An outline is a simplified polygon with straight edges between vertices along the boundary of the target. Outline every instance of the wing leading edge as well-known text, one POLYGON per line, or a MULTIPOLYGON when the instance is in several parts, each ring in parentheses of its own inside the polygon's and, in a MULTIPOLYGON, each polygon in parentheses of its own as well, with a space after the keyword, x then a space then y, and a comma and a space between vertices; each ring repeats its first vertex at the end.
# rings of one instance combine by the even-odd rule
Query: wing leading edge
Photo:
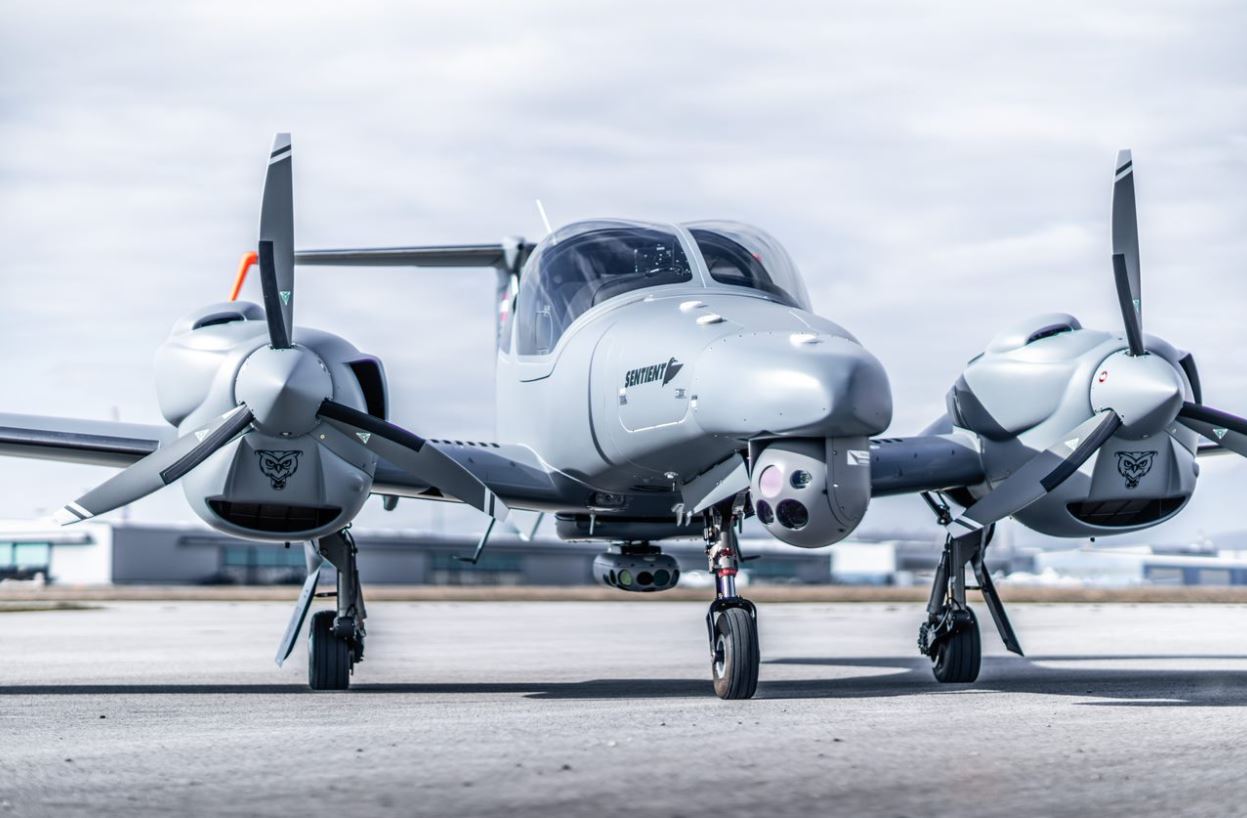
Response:
POLYGON ((115 467, 127 467, 176 437, 176 430, 164 426, 0 413, 0 455, 115 467))
POLYGON ((982 463, 976 447, 968 436, 953 432, 941 434, 925 434, 912 437, 875 439, 871 441, 872 497, 963 488, 980 484, 985 480, 982 463))

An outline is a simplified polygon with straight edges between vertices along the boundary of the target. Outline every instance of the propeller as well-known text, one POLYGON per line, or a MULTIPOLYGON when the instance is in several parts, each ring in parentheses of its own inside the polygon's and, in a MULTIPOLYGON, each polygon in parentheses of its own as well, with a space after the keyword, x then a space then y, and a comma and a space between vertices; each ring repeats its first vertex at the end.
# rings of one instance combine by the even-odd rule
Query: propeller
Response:
POLYGON ((1145 346, 1142 325, 1141 277, 1133 159, 1129 149, 1118 152, 1115 168, 1111 215, 1112 266, 1128 349, 1105 360, 1091 389, 1093 416, 1021 466, 970 507, 954 522, 975 532, 1019 512, 1058 488, 1119 431, 1134 439, 1166 432, 1178 423, 1247 458, 1247 420, 1201 404, 1202 388, 1192 354, 1183 352, 1176 368, 1158 355, 1150 355, 1145 346), (1179 371, 1185 375, 1195 402, 1183 401, 1184 389, 1179 371))
POLYGON ((976 532, 1024 509, 1057 488, 1078 470, 1121 427, 1121 420, 1114 410, 1108 409, 1100 412, 1074 429, 1060 440, 1025 463, 990 492, 968 508, 953 522, 976 532))
POLYGON ((1247 420, 1215 409, 1191 402, 1185 402, 1178 415, 1178 422, 1207 438, 1247 458, 1247 420))
POLYGON ((293 441, 305 438, 322 422, 344 431, 354 442, 400 467, 447 496, 462 501, 498 520, 506 520, 510 509, 472 472, 427 440, 393 424, 330 399, 335 389, 327 368, 315 349, 293 345, 294 258, 292 174, 292 145, 289 133, 278 133, 268 160, 261 209, 257 251, 270 345, 253 351, 229 384, 231 399, 239 404, 201 429, 195 429, 133 464, 57 512, 55 518, 62 524, 75 523, 131 503, 181 478, 240 435, 256 432, 293 441))
POLYGON ((1111 214, 1112 259, 1118 299, 1131 355, 1146 355, 1142 332, 1141 299, 1141 280, 1133 163, 1131 151, 1122 149, 1117 155, 1111 214))
POLYGON ((88 519, 136 501, 176 481, 247 429, 253 420, 252 412, 244 405, 235 408, 208 425, 180 437, 170 444, 141 459, 56 512, 52 517, 62 526, 88 519))
POLYGON ((318 411, 319 417, 352 436, 376 454, 425 480, 443 493, 472 506, 498 520, 505 521, 509 513, 508 507, 482 482, 463 466, 423 438, 391 423, 330 400, 325 400, 318 411))
POLYGON ((292 346, 293 321, 294 269, 292 162, 292 143, 289 133, 279 133, 275 136, 267 167, 262 199, 259 234, 258 254, 263 297, 271 345, 278 350, 292 346))

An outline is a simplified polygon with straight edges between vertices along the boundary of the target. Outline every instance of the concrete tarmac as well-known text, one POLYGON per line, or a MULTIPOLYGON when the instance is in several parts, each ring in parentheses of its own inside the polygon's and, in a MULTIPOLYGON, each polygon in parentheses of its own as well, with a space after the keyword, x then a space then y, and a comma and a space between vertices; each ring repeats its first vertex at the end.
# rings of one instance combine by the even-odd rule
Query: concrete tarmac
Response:
POLYGON ((711 693, 703 604, 650 602, 376 603, 370 607, 368 654, 348 692, 309 693, 302 645, 282 670, 271 661, 289 609, 277 603, 157 602, 104 603, 100 609, 0 613, 0 815, 392 815, 927 816, 1247 815, 1247 605, 1015 605, 1011 610, 1028 659, 1005 654, 984 611, 985 667, 974 685, 940 686, 915 648, 919 604, 777 604, 761 606, 762 679, 756 700, 720 702, 711 693))

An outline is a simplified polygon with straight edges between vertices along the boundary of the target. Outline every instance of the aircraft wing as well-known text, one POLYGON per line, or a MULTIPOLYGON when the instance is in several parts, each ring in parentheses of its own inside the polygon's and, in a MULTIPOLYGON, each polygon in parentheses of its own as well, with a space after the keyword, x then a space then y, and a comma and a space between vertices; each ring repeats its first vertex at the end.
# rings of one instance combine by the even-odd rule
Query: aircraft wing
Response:
MULTIPOLYGON (((176 439, 177 430, 167 426, 0 413, 0 455, 122 468, 127 467, 176 439)), ((532 451, 523 446, 461 441, 427 441, 470 471, 510 505, 538 510, 583 506, 590 491, 575 480, 547 469, 532 451)), ((401 468, 383 460, 378 465, 372 490, 374 494, 433 499, 450 499, 401 468)))
POLYGON ((872 497, 941 490, 961 489, 982 483, 985 477, 977 448, 970 436, 955 432, 924 434, 912 437, 875 439, 870 442, 872 497))
POLYGON ((176 438, 176 430, 169 426, 73 419, 0 413, 0 455, 119 467, 128 466, 176 438))
MULTIPOLYGON (((467 469, 510 507, 529 510, 552 511, 586 506, 591 490, 582 484, 545 466, 529 448, 520 445, 444 440, 426 440, 426 444, 435 447, 467 469)), ((432 499, 449 499, 425 482, 383 459, 378 463, 371 493, 391 496, 432 499)))

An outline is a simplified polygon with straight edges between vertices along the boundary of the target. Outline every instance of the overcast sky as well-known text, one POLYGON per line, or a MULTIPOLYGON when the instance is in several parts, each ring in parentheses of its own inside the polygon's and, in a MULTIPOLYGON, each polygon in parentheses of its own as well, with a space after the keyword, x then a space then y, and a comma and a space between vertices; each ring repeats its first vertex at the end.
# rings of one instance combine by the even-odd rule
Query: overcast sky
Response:
MULTIPOLYGON (((1208 404, 1247 415, 1247 158, 1247 7, 1240 3, 768 3, 738 15, 721 3, 192 3, 5 2, 0 41, 1 410, 157 422, 151 357, 178 315, 227 295, 237 257, 255 243, 260 186, 272 132, 294 131, 297 241, 302 247, 476 241, 543 233, 532 199, 540 196, 555 223, 602 215, 668 220, 720 217, 756 222, 784 242, 806 275, 816 308, 856 333, 890 372, 896 409, 892 434, 914 433, 942 411, 944 394, 968 359, 1011 321, 1044 311, 1072 311, 1088 326, 1118 328, 1107 237, 1112 161, 1120 146, 1135 150, 1146 328, 1197 354, 1208 404)), ((299 276, 299 323, 339 333, 387 363, 396 420, 430 436, 490 437, 493 425, 492 272, 308 271, 299 276)), ((23 517, 55 508, 110 472, 85 467, 0 460, 0 517, 23 517)), ((1165 537, 1238 527, 1247 463, 1206 464, 1198 498, 1165 537)), ((167 491, 133 507, 136 520, 188 519, 179 493, 167 491)), ((408 502, 390 517, 370 510, 364 522, 422 526, 429 512, 408 502)), ((909 500, 885 504, 872 521, 913 512, 909 500)))

